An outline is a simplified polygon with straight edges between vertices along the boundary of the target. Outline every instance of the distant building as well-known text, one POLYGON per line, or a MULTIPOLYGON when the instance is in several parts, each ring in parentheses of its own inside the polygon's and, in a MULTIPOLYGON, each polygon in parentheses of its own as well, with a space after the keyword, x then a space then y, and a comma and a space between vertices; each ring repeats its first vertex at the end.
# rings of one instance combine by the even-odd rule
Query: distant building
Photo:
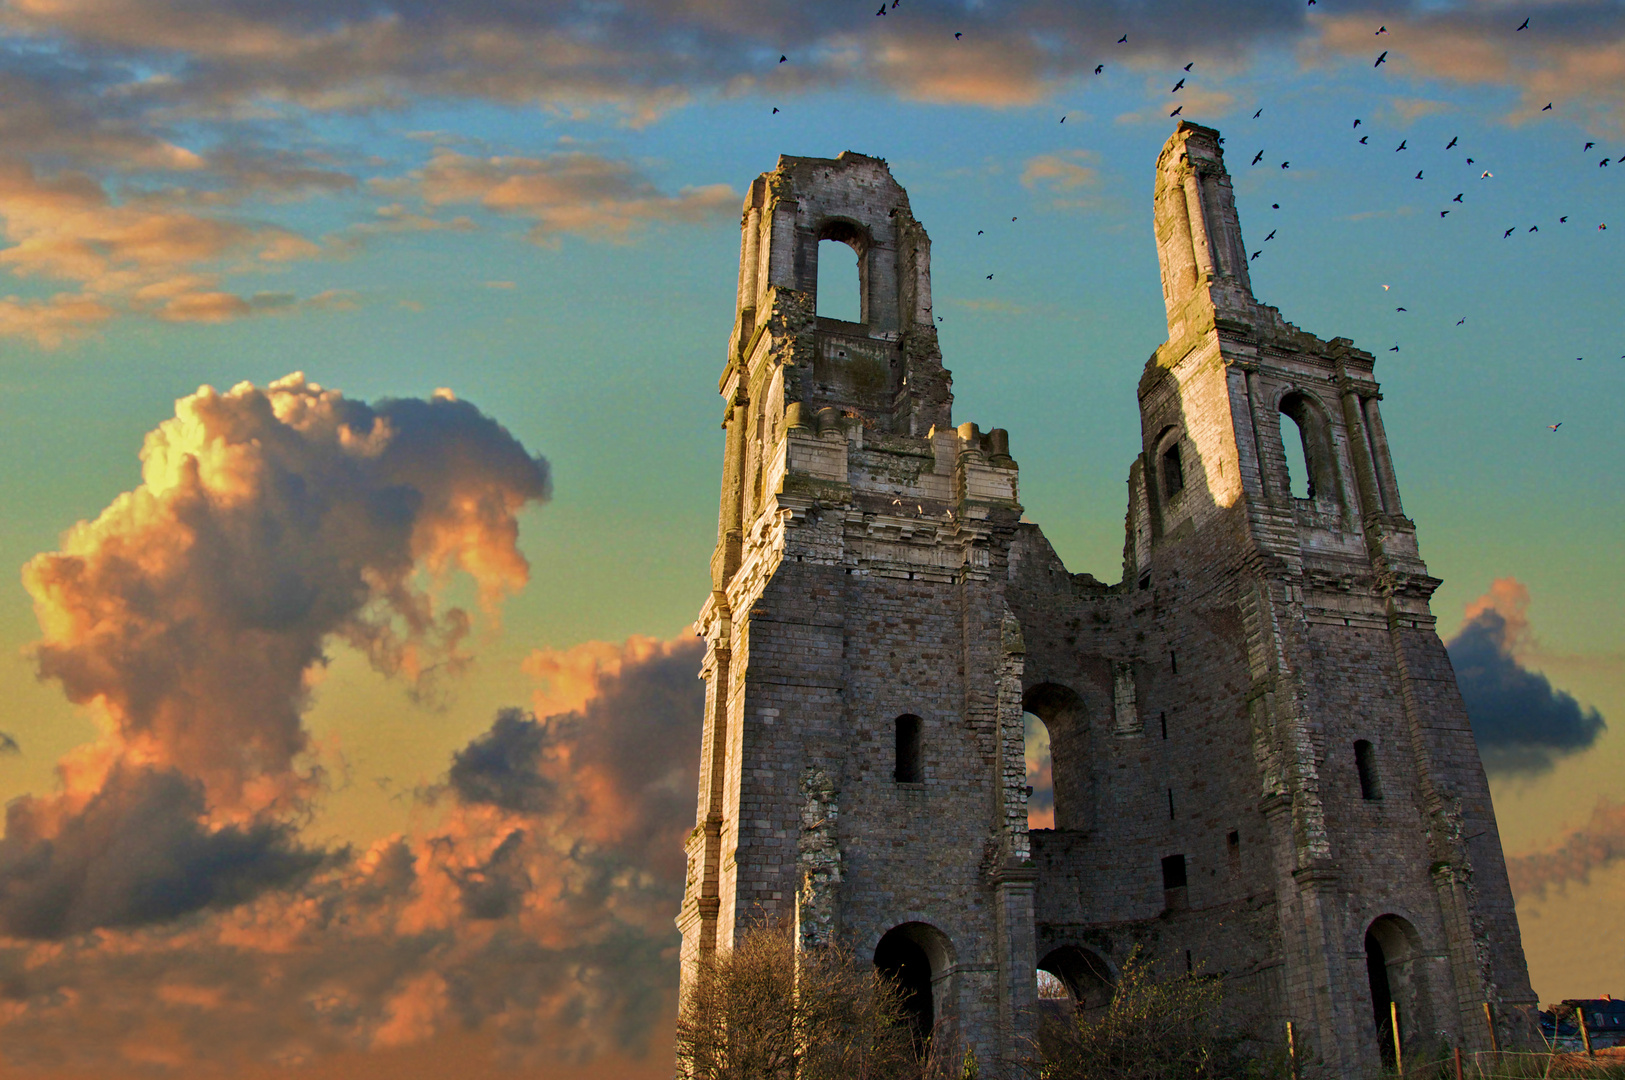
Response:
POLYGON ((1583 1040, 1570 1010, 1582 1011, 1593 1049, 1625 1045, 1625 1000, 1605 996, 1595 999, 1565 999, 1560 1006, 1565 1010, 1562 1020, 1557 1019, 1557 1005, 1540 1013, 1542 1035, 1559 1050, 1583 1050, 1583 1040))

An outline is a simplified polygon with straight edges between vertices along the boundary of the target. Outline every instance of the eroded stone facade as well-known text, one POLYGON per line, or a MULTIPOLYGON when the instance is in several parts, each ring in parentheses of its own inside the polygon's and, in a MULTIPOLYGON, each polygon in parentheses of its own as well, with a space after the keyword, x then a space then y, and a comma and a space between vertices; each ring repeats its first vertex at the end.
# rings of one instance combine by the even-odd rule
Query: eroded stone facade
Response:
POLYGON ((1283 1041, 1286 1019, 1327 1074, 1348 1078, 1376 1072, 1384 993, 1398 1003, 1404 1040, 1489 1048, 1486 1001, 1502 1046, 1531 1039, 1529 986, 1488 787, 1428 600, 1434 590, 1400 502, 1369 355, 1342 338, 1321 342, 1256 301, 1217 132, 1182 123, 1157 160, 1155 225, 1170 332, 1139 380, 1143 451, 1130 468, 1123 581, 1111 586, 1067 570, 1021 508, 1007 433, 951 422, 951 378, 942 365, 931 304, 929 240, 883 161, 847 152, 834 160, 786 157, 753 184, 744 212, 737 315, 721 385, 727 441, 712 592, 697 623, 708 644, 699 818, 689 841, 688 892, 680 916, 685 971, 756 916, 794 919, 807 948, 838 935, 858 949, 928 966, 932 1018, 953 1028, 993 1075, 1024 1054, 1036 1015, 1035 967, 1055 972, 1083 1005, 1100 1003, 1119 964, 1139 945, 1166 969, 1222 973, 1237 1012, 1265 1041, 1283 1041), (844 323, 815 315, 820 240, 849 243, 860 263, 861 322, 844 323), (1043 718, 1051 738, 1056 828, 1028 832, 1023 712, 1043 718), (1294 498, 1282 439, 1300 429, 1311 491, 1294 498))

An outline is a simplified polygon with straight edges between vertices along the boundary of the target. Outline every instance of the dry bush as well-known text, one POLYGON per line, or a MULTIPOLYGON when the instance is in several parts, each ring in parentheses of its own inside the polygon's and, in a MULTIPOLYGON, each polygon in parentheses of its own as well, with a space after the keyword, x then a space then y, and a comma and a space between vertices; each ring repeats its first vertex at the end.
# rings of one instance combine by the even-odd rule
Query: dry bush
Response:
POLYGON ((678 1075, 697 1080, 920 1080, 923 1067, 899 986, 842 944, 803 951, 798 958, 793 933, 788 926, 762 925, 745 931, 731 951, 720 951, 700 965, 679 1016, 677 1041, 678 1075))
POLYGON ((1222 989, 1219 981, 1199 973, 1158 981, 1151 965, 1137 948, 1123 965, 1111 1002, 1105 1009, 1045 1020, 1040 1029, 1041 1079, 1050 1080, 1263 1080, 1279 1071, 1273 1061, 1251 1057, 1244 1050, 1244 1037, 1222 1027, 1222 989))

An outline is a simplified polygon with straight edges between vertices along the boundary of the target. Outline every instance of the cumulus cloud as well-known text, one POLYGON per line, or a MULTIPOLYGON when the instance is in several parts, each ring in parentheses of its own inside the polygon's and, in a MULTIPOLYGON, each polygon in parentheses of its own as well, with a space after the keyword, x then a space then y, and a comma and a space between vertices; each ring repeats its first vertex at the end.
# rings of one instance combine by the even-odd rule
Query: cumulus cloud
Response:
POLYGON ((303 722, 313 677, 331 641, 343 640, 363 651, 377 668, 424 690, 470 663, 463 645, 474 616, 436 601, 434 583, 457 569, 472 575, 488 608, 527 580, 529 566, 517 547, 519 510, 548 496, 548 467, 473 405, 446 398, 355 403, 296 374, 261 388, 244 383, 223 394, 207 386, 177 403, 175 416, 149 434, 142 449, 143 483, 64 535, 62 550, 34 557, 22 574, 44 633, 33 651, 41 678, 57 681, 71 701, 88 707, 105 730, 102 739, 71 752, 59 765, 62 793, 14 801, 0 858, 0 924, 13 935, 48 935, 173 915, 159 903, 123 911, 89 893, 96 879, 126 880, 122 861, 132 846, 147 853, 182 910, 233 902, 310 868, 310 859, 290 846, 284 825, 320 785, 303 722), (30 914, 46 902, 65 909, 56 923, 30 914), (132 828, 155 845, 149 850, 124 842, 132 828))
MULTIPOLYGON (((648 1077, 671 1071, 657 1051, 674 1015, 678 937, 672 923, 684 883, 683 838, 693 824, 703 685, 696 677, 703 647, 689 637, 678 641, 589 642, 575 649, 534 654, 537 669, 574 673, 571 708, 548 715, 505 709, 486 731, 453 755, 444 781, 427 792, 424 809, 440 816, 411 834, 383 838, 352 858, 331 858, 291 884, 181 920, 50 943, 0 942, 0 1019, 10 1060, 97 1069, 102 1076, 134 1073, 155 1056, 180 1070, 271 1063, 315 1068, 341 1059, 360 1076, 357 1052, 381 1062, 403 1047, 423 1061, 453 1060, 460 1075, 482 1075, 502 1064, 545 1069, 548 1075, 609 1075, 634 1060, 648 1077)), ((556 688, 537 688, 544 704, 556 688)))
POLYGON ((1558 757, 1588 749, 1607 726, 1598 710, 1584 708, 1569 694, 1553 687, 1544 675, 1524 667, 1520 660, 1533 645, 1527 615, 1529 589, 1510 577, 1493 581, 1490 591, 1467 607, 1465 624, 1447 646, 1486 769, 1493 773, 1533 773, 1549 769, 1558 757))
POLYGON ((1507 859, 1513 893, 1520 899, 1545 897, 1548 888, 1588 880, 1591 872, 1611 865, 1625 858, 1625 805, 1603 800, 1598 803, 1586 825, 1569 833, 1556 845, 1547 850, 1507 859))

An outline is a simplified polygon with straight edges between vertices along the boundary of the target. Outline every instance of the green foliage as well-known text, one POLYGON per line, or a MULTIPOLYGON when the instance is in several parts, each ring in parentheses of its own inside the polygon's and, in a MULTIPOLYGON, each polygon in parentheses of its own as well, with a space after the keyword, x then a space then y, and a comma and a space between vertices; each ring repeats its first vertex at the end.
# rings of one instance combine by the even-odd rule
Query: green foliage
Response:
POLYGON ((1271 1077, 1280 1071, 1273 1061, 1244 1053, 1243 1036, 1222 1026, 1222 988, 1219 981, 1197 973, 1159 981, 1151 965, 1137 947, 1123 966, 1110 1004, 1103 1010, 1076 1013, 1065 1019, 1048 1018, 1040 1029, 1041 1080, 1238 1080, 1271 1077))

